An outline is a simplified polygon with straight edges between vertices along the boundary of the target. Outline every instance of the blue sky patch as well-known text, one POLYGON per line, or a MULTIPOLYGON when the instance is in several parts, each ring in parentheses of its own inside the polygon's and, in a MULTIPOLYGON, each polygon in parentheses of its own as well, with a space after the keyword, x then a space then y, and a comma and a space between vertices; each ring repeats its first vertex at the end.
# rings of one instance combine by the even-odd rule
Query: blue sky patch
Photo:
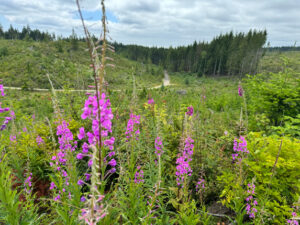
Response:
MULTIPOLYGON (((82 10, 83 18, 88 21, 96 21, 101 20, 102 16, 102 12, 100 10, 94 11, 82 10)), ((107 20, 111 21, 112 22, 118 22, 118 20, 113 14, 113 13, 107 10, 106 11, 107 20)), ((74 13, 73 19, 80 19, 79 14, 76 10, 74 13)))

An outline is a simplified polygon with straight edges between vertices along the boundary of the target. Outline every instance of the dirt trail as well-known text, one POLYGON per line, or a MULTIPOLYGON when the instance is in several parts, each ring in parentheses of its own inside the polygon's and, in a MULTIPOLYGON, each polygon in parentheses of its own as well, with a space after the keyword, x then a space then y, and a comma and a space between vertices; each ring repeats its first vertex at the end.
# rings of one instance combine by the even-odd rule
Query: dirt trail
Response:
MULTIPOLYGON (((165 70, 164 69, 164 73, 163 84, 164 86, 168 86, 171 85, 170 80, 170 78, 167 71, 165 70)), ((158 85, 156 86, 150 89, 156 89, 161 87, 161 85, 158 85)))
POLYGON ((169 86, 170 84, 170 79, 168 74, 166 70, 164 70, 164 77, 163 82, 164 86, 169 86))
MULTIPOLYGON (((170 82, 170 78, 167 71, 165 69, 164 72, 163 85, 166 86, 173 85, 170 82)), ((50 89, 46 89, 36 88, 32 88, 34 89, 29 89, 33 91, 48 92, 52 90, 50 89)), ((92 92, 95 90, 69 90, 67 91, 74 92, 92 92)), ((18 87, 4 87, 4 89, 15 90, 22 90, 22 88, 18 87)), ((56 92, 60 92, 65 91, 67 90, 61 89, 55 89, 56 92)), ((161 85, 158 85, 156 86, 149 89, 156 89, 161 87, 161 85)), ((112 90, 115 91, 121 91, 119 90, 112 90)))

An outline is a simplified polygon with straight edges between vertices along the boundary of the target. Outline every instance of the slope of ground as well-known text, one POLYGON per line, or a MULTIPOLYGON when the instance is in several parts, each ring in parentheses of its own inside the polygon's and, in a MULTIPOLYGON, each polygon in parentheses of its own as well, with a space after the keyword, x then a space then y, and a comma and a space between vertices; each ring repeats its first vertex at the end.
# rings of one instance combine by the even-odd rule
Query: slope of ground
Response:
MULTIPOLYGON (((38 88, 51 88, 46 74, 49 74, 55 88, 60 89, 66 86, 77 89, 86 89, 88 85, 93 82, 92 75, 92 71, 89 66, 90 62, 89 56, 86 50, 86 44, 82 42, 78 42, 78 50, 73 50, 71 43, 66 41, 44 42, 40 42, 13 40, 0 40, 0 79, 2 79, 5 86, 9 86, 20 87, 25 89, 38 88)), ((141 63, 128 60, 118 55, 114 54, 113 56, 116 67, 107 69, 107 82, 114 88, 120 88, 125 85, 132 83, 132 76, 134 75, 138 85, 142 87, 147 86, 160 84, 163 77, 163 71, 155 65, 145 65, 141 63)))

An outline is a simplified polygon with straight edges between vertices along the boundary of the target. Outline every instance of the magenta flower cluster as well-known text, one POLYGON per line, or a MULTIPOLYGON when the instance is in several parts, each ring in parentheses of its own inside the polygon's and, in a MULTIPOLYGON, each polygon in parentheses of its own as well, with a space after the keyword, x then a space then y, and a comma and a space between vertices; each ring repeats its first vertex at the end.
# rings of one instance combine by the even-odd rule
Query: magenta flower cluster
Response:
POLYGON ((256 199, 255 199, 253 195, 255 195, 255 185, 250 183, 246 186, 248 186, 247 194, 249 195, 246 198, 246 212, 249 216, 251 218, 255 218, 255 214, 257 213, 257 209, 255 208, 258 204, 256 199))
POLYGON ((239 136, 241 137, 237 140, 235 137, 234 142, 233 149, 235 153, 232 154, 233 161, 237 160, 241 161, 242 157, 241 157, 243 153, 249 154, 248 153, 250 152, 247 149, 247 143, 246 139, 242 136, 239 136))
MULTIPOLYGON (((114 147, 113 146, 115 141, 115 137, 108 137, 112 130, 112 120, 114 116, 112 112, 110 100, 106 97, 105 93, 102 93, 98 103, 97 100, 97 96, 89 96, 85 103, 82 115, 81 114, 82 119, 90 119, 92 122, 92 132, 86 132, 82 126, 79 130, 78 139, 81 140, 87 138, 89 143, 84 142, 82 146, 82 153, 77 154, 77 159, 81 159, 86 156, 91 158, 88 163, 88 166, 91 167, 93 162, 91 153, 89 155, 89 147, 93 145, 96 146, 100 141, 99 131, 101 128, 101 137, 102 145, 106 146, 110 150, 104 160, 109 165, 113 168, 108 172, 113 173, 117 170, 113 167, 115 167, 117 163, 113 156, 115 155, 115 151, 113 151, 114 147)), ((90 177, 86 174, 86 180, 90 177)))
POLYGON ((140 123, 140 115, 135 115, 131 113, 130 115, 130 119, 128 120, 127 127, 125 134, 126 134, 127 142, 131 137, 135 136, 138 141, 139 133, 140 135, 140 131, 138 127, 138 126, 140 123))
POLYGON ((157 156, 161 156, 163 152, 163 146, 162 139, 160 137, 156 137, 155 142, 155 153, 157 156))
POLYGON ((16 143, 17 142, 16 135, 12 135, 11 133, 10 137, 10 141, 13 143, 16 143))
POLYGON ((296 212, 292 212, 292 216, 293 218, 292 219, 288 219, 287 222, 287 224, 292 225, 299 225, 299 223, 297 219, 294 219, 297 217, 297 213, 296 212))
MULTIPOLYGON (((57 171, 59 171, 64 181, 65 186, 69 186, 69 179, 68 174, 64 169, 65 166, 67 162, 67 157, 68 151, 71 152, 75 150, 76 148, 77 142, 75 141, 73 146, 73 135, 69 128, 68 129, 69 124, 65 121, 62 121, 57 127, 57 132, 59 147, 59 152, 51 158, 50 166, 51 166, 55 167, 57 171)), ((60 199, 61 190, 59 193, 54 199, 56 201, 60 199)), ((51 183, 50 188, 51 190, 57 187, 54 183, 51 183)), ((65 188, 64 187, 61 191, 66 192, 65 188)), ((69 198, 71 198, 71 195, 69 191, 69 198)))
POLYGON ((143 180, 144 176, 144 172, 141 168, 141 166, 139 166, 138 165, 137 170, 135 174, 135 177, 134 182, 138 184, 140 183, 144 183, 144 178, 143 180))
MULTIPOLYGON (((110 132, 111 134, 112 130, 112 121, 113 117, 110 100, 106 97, 105 93, 102 93, 98 104, 97 100, 97 96, 89 96, 89 97, 85 102, 85 103, 81 117, 84 120, 88 118, 93 121, 92 122, 92 133, 88 132, 87 133, 88 140, 90 145, 96 145, 97 141, 99 141, 99 128, 100 130, 99 124, 101 124, 101 137, 107 137, 110 132), (99 117, 100 114, 100 119, 99 117)), ((85 135, 84 136, 84 131, 81 127, 81 133, 79 137, 81 137, 81 140, 85 135)), ((107 145, 109 143, 114 143, 112 142, 114 141, 103 144, 107 145)), ((112 148, 112 144, 111 147, 109 148, 112 148)))
POLYGON ((4 89, 4 87, 1 83, 0 86, 0 94, 1 96, 5 96, 4 89))
POLYGON ((32 180, 31 182, 32 178, 32 173, 30 173, 30 175, 25 179, 24 184, 24 188, 27 193, 30 193, 31 191, 31 189, 30 189, 32 186, 32 180))
POLYGON ((243 92, 244 92, 242 87, 239 83, 238 90, 238 95, 242 97, 243 96, 243 92))
MULTIPOLYGON (((66 164, 67 159, 65 158, 67 153, 66 151, 74 151, 76 147, 76 145, 73 146, 72 143, 73 139, 73 135, 71 131, 70 131, 68 127, 69 125, 66 121, 62 121, 60 125, 57 126, 57 133, 56 133, 58 137, 59 147, 60 151, 55 155, 51 157, 52 162, 50 162, 50 166, 51 166, 55 165, 57 170, 60 171, 62 166, 66 164)), ((74 144, 77 144, 75 141, 74 144)))
POLYGON ((44 144, 44 140, 39 136, 36 137, 36 142, 39 147, 41 145, 44 144))
POLYGON ((186 114, 190 116, 192 116, 194 112, 194 110, 193 106, 189 106, 188 108, 187 106, 187 110, 186 114))
POLYGON ((148 101, 149 106, 150 105, 154 105, 155 103, 153 98, 150 98, 148 101))
POLYGON ((206 183, 204 179, 202 178, 200 178, 197 183, 196 186, 196 192, 203 191, 205 190, 205 183, 206 183))
POLYGON ((179 154, 179 156, 176 161, 177 166, 176 167, 176 177, 177 185, 183 187, 184 185, 184 180, 186 177, 187 176, 191 176, 192 172, 192 170, 190 164, 189 164, 192 160, 193 151, 194 147, 194 141, 192 138, 188 137, 185 139, 185 143, 183 151, 179 154))
MULTIPOLYGON (((6 130, 7 125, 9 122, 10 121, 15 117, 15 113, 9 108, 8 107, 2 108, 2 102, 0 102, 0 113, 4 113, 6 112, 10 114, 10 116, 5 116, 1 118, 5 118, 4 119, 0 128, 0 131, 4 130, 5 128, 6 130)), ((0 86, 0 94, 1 96, 5 96, 4 89, 3 85, 1 83, 0 86)))

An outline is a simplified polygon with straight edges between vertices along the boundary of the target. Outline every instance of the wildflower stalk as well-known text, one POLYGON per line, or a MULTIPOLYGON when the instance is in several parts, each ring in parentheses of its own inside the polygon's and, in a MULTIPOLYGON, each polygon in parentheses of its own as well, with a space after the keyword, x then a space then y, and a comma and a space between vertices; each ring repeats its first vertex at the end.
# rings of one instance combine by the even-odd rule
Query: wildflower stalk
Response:
MULTIPOLYGON (((101 61, 99 60, 99 56, 97 50, 89 32, 84 22, 79 2, 79 0, 75 0, 77 5, 79 14, 81 19, 85 34, 91 61, 92 65, 96 95, 97 102, 99 103, 100 97, 102 90, 105 72, 106 57, 107 43, 106 37, 107 35, 106 18, 104 0, 101 0, 102 12, 102 20, 103 36, 101 39, 102 43, 101 50, 101 61)), ((105 153, 102 148, 102 136, 101 132, 102 132, 101 122, 100 117, 101 119, 101 108, 98 103, 98 108, 97 112, 99 120, 98 119, 99 134, 99 138, 97 141, 97 145, 98 147, 93 150, 97 151, 95 162, 99 165, 98 172, 99 170, 99 177, 102 182, 104 181, 105 168, 102 168, 104 164, 105 153)))

